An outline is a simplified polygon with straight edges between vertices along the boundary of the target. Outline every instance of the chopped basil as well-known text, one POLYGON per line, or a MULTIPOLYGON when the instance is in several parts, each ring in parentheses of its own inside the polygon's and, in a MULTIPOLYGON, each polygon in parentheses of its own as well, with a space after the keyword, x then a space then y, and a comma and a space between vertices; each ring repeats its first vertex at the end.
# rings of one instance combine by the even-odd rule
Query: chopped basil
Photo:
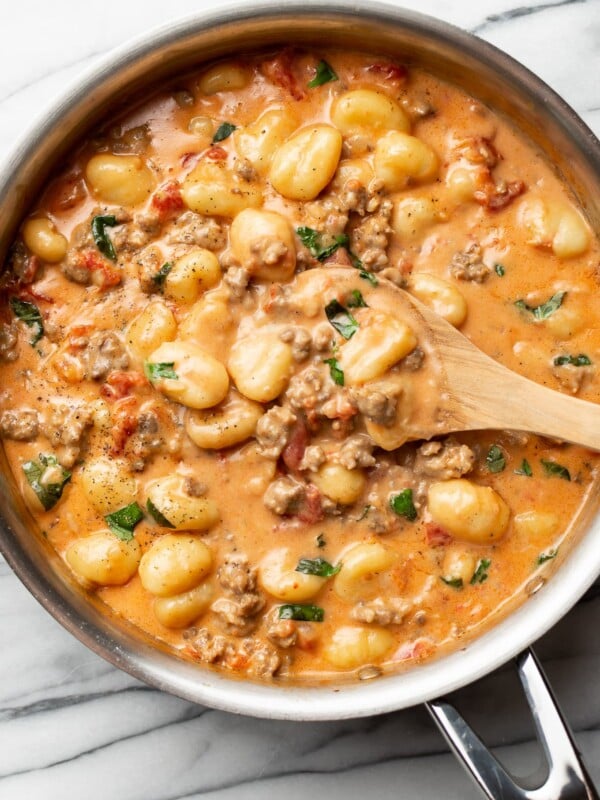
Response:
POLYGON ((55 456, 39 454, 39 461, 30 460, 21 465, 28 482, 40 501, 45 510, 52 508, 58 501, 62 495, 65 484, 70 480, 71 474, 59 464, 55 456), (51 477, 58 479, 51 482, 44 480, 45 475, 49 470, 51 477))
POLYGON ((303 244, 308 248, 312 256, 321 262, 333 254, 339 247, 347 247, 349 244, 349 237, 345 234, 327 236, 314 229, 305 226, 295 229, 303 244), (323 243, 324 237, 328 244, 323 243))
POLYGON ((460 589, 463 588, 463 582, 462 578, 458 577, 449 577, 441 576, 440 578, 442 582, 443 582, 447 585, 452 587, 456 589, 460 589))
POLYGON ((367 281, 373 286, 378 286, 378 281, 375 275, 365 269, 360 258, 353 253, 349 248, 350 242, 348 234, 330 235, 325 235, 314 229, 304 226, 296 228, 296 232, 304 245, 309 249, 311 255, 319 261, 323 261, 330 256, 340 247, 346 248, 353 267, 359 271, 359 276, 367 281), (324 244, 323 239, 329 244, 324 244))
POLYGON ((349 308, 368 307, 363 297, 361 292, 358 290, 353 290, 351 293, 351 299, 347 300, 347 305, 349 308))
POLYGON ((537 565, 541 565, 550 560, 554 559, 558 554, 558 548, 554 548, 546 552, 543 552, 539 554, 536 561, 537 565))
POLYGON ((336 575, 340 570, 342 565, 340 564, 334 566, 323 558, 319 557, 315 559, 300 559, 295 570, 302 573, 327 578, 336 575))
POLYGON ((505 273, 505 267, 500 263, 496 263, 494 267, 494 269, 496 273, 499 277, 504 277, 505 273))
POLYGON ((11 309, 17 318, 23 322, 33 330, 33 338, 29 341, 33 347, 40 339, 44 332, 43 320, 40 312, 37 306, 33 303, 21 300, 15 297, 11 297, 9 302, 11 309))
POLYGON ((151 362, 144 362, 144 371, 147 378, 153 383, 161 379, 173 379, 178 380, 178 376, 174 370, 174 362, 162 362, 157 363, 151 362))
POLYGON ((315 88, 329 82, 337 81, 339 78, 331 66, 324 60, 320 60, 316 68, 316 75, 307 85, 308 88, 315 88))
POLYGON ((236 130, 237 126, 231 123, 227 122, 223 122, 218 128, 214 135, 212 139, 212 144, 217 143, 222 141, 229 137, 232 133, 236 130))
POLYGON ((99 215, 92 218, 91 229, 93 238, 96 245, 102 254, 111 260, 116 261, 116 254, 112 243, 106 231, 106 227, 113 227, 118 224, 115 215, 99 215))
POLYGON ((562 304, 567 292, 559 292, 555 294, 547 301, 538 306, 530 306, 521 299, 516 301, 514 305, 521 310, 530 312, 536 320, 544 320, 551 316, 562 304))
POLYGON ((147 499, 146 508, 149 513, 158 524, 164 527, 171 528, 175 527, 156 507, 149 498, 147 499))
POLYGON ((344 386, 345 382, 344 372, 339 366, 338 361, 334 358, 324 359, 324 363, 328 364, 330 369, 330 375, 332 379, 337 385, 344 386))
POLYGON ((152 276, 152 280, 161 290, 164 285, 167 276, 172 269, 174 265, 170 262, 166 262, 161 266, 159 270, 156 274, 152 276))
POLYGON ((351 313, 335 299, 329 302, 325 308, 326 315, 331 325, 340 333, 342 337, 348 340, 355 334, 359 327, 358 323, 351 313))
POLYGON ((279 607, 278 615, 280 619, 288 619, 300 621, 322 622, 325 616, 323 608, 314 605, 294 604, 286 604, 279 607))
POLYGON ((489 471, 493 473, 497 473, 502 471, 505 469, 506 463, 503 452, 498 445, 492 445, 486 456, 486 464, 489 471))
POLYGON ((553 361, 555 366, 572 365, 577 367, 590 366, 592 363, 589 357, 583 353, 576 356, 570 355, 564 355, 555 357, 553 361))
POLYGON ((366 518, 369 513, 373 507, 372 505, 366 505, 363 510, 360 516, 354 521, 361 521, 366 518))
POLYGON ((402 516, 411 522, 417 520, 417 511, 413 502, 413 494, 412 489, 406 488, 399 493, 391 497, 390 498, 390 507, 397 515, 402 516))
POLYGON ((473 575, 470 580, 470 584, 474 585, 478 583, 482 583, 487 580, 488 576, 487 571, 491 565, 491 560, 483 558, 478 561, 475 571, 473 575))
POLYGON ((524 476, 531 477, 533 473, 530 465, 527 459, 523 459, 520 468, 514 471, 515 474, 524 476))
POLYGON ((555 476, 571 482, 571 477, 569 471, 565 466, 561 465, 554 461, 545 459, 541 459, 541 462, 548 477, 555 476))
POLYGON ((316 538, 316 544, 317 548, 321 549, 325 547, 327 543, 322 533, 320 533, 316 538))
POLYGON ((135 527, 143 518, 143 512, 137 502, 134 502, 104 517, 111 531, 122 541, 131 541, 134 536, 133 532, 135 527))

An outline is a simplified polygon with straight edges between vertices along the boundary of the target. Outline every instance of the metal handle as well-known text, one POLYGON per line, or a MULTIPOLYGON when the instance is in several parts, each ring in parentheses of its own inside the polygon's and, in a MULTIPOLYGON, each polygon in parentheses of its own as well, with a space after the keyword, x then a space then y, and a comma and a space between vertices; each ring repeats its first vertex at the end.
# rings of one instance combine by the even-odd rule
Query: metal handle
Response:
POLYGON ((548 775, 543 784, 533 789, 527 789, 517 784, 496 759, 451 703, 441 698, 427 703, 427 708, 460 762, 489 800, 600 800, 588 773, 583 764, 572 734, 559 708, 540 665, 532 650, 527 650, 519 655, 516 661, 517 670, 527 699, 548 764, 548 775))

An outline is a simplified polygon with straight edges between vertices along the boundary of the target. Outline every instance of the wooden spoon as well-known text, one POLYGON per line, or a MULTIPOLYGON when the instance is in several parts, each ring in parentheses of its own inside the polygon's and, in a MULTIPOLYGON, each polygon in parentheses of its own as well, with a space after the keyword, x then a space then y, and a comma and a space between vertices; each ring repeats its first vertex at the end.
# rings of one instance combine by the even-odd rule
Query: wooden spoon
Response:
POLYGON ((439 359, 441 374, 441 390, 444 394, 444 414, 431 431, 430 436, 467 430, 502 429, 525 431, 560 439, 600 451, 600 405, 581 400, 544 387, 508 369, 487 356, 451 325, 407 292, 394 287, 395 292, 402 294, 412 305, 425 326, 431 347, 439 359))

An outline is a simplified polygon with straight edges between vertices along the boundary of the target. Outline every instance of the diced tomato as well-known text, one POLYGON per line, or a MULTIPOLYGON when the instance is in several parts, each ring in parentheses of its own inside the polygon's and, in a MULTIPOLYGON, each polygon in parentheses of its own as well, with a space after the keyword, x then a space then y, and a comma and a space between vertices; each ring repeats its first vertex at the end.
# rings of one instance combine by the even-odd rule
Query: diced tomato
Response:
POLYGON ((453 541, 453 538, 446 530, 436 523, 432 522, 427 522, 425 525, 425 536, 428 545, 433 548, 448 545, 453 541))
POLYGON ((85 249, 78 254, 77 259, 77 267, 89 271, 92 275, 93 281, 102 288, 120 285, 122 278, 121 272, 99 253, 90 249, 85 249))
POLYGON ((31 284, 35 278, 37 271, 40 266, 40 259, 35 255, 30 255, 25 264, 22 272, 19 276, 19 283, 24 284, 31 284))
POLYGON ((111 449, 112 455, 117 455, 123 452, 126 443, 128 439, 137 429, 137 411, 138 403, 137 398, 130 396, 117 401, 113 410, 112 417, 112 429, 113 445, 111 449))
POLYGON ((184 204, 179 184, 177 181, 173 180, 164 184, 153 193, 151 201, 151 206, 160 213, 161 219, 165 220, 171 216, 176 212, 184 209, 184 204))
POLYGON ((107 377, 106 382, 102 385, 101 390, 102 395, 110 400, 118 400, 130 395, 133 388, 147 384, 147 380, 142 373, 134 371, 113 370, 107 377))
POLYGON ((35 288, 35 286, 31 285, 26 288, 21 290, 19 294, 20 299, 27 300, 41 301, 46 302, 51 304, 55 302, 54 298, 47 295, 35 288))
POLYGON ((304 455, 308 440, 308 431, 305 423, 303 419, 299 418, 293 426, 288 442, 282 453, 282 459, 287 468, 292 472, 297 471, 304 455))
POLYGON ((279 86, 287 92, 296 100, 303 100, 306 96, 306 91, 294 74, 293 67, 294 56, 292 50, 285 50, 278 56, 270 60, 264 61, 261 65, 261 70, 266 77, 275 84, 279 86))
POLYGON ((367 67, 367 71, 376 77, 384 81, 397 84, 405 82, 409 72, 405 66, 391 62, 379 62, 370 65, 367 67))
POLYGON ((314 484, 308 484, 306 488, 305 498, 299 511, 295 516, 302 522, 309 524, 313 524, 323 519, 322 497, 320 492, 314 484))
POLYGON ((198 160, 201 154, 197 152, 186 152, 180 157, 182 167, 186 168, 190 167, 194 164, 196 160, 198 160))
POLYGON ((204 152, 203 157, 207 159, 215 161, 219 161, 226 160, 228 155, 226 150, 222 147, 218 145, 213 145, 204 152))
POLYGON ((487 208, 491 211, 501 210, 507 206, 517 197, 524 193, 526 187, 523 181, 519 180, 510 182, 501 182, 496 184, 491 180, 480 189, 477 189, 474 193, 474 199, 481 205, 487 208))
POLYGON ((432 655, 436 648, 436 646, 432 640, 426 637, 421 637, 411 642, 404 642, 392 657, 392 661, 422 660, 432 655))

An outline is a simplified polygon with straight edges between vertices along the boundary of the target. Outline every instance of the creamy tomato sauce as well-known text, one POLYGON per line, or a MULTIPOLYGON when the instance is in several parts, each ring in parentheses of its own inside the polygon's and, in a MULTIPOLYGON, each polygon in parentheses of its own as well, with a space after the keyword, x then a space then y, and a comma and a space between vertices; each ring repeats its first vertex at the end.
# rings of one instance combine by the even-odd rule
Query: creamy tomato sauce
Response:
POLYGON ((96 593, 109 608, 190 660, 250 678, 286 681, 377 677, 453 650, 500 619, 558 560, 595 476, 597 456, 579 447, 507 430, 422 439, 444 412, 437 355, 400 289, 420 299, 502 364, 554 389, 600 402, 596 365, 600 352, 597 242, 569 192, 533 145, 476 99, 424 71, 358 53, 285 51, 216 64, 159 92, 90 137, 53 179, 24 223, 6 262, 0 332, 0 430, 9 463, 36 522, 86 592, 96 593))

